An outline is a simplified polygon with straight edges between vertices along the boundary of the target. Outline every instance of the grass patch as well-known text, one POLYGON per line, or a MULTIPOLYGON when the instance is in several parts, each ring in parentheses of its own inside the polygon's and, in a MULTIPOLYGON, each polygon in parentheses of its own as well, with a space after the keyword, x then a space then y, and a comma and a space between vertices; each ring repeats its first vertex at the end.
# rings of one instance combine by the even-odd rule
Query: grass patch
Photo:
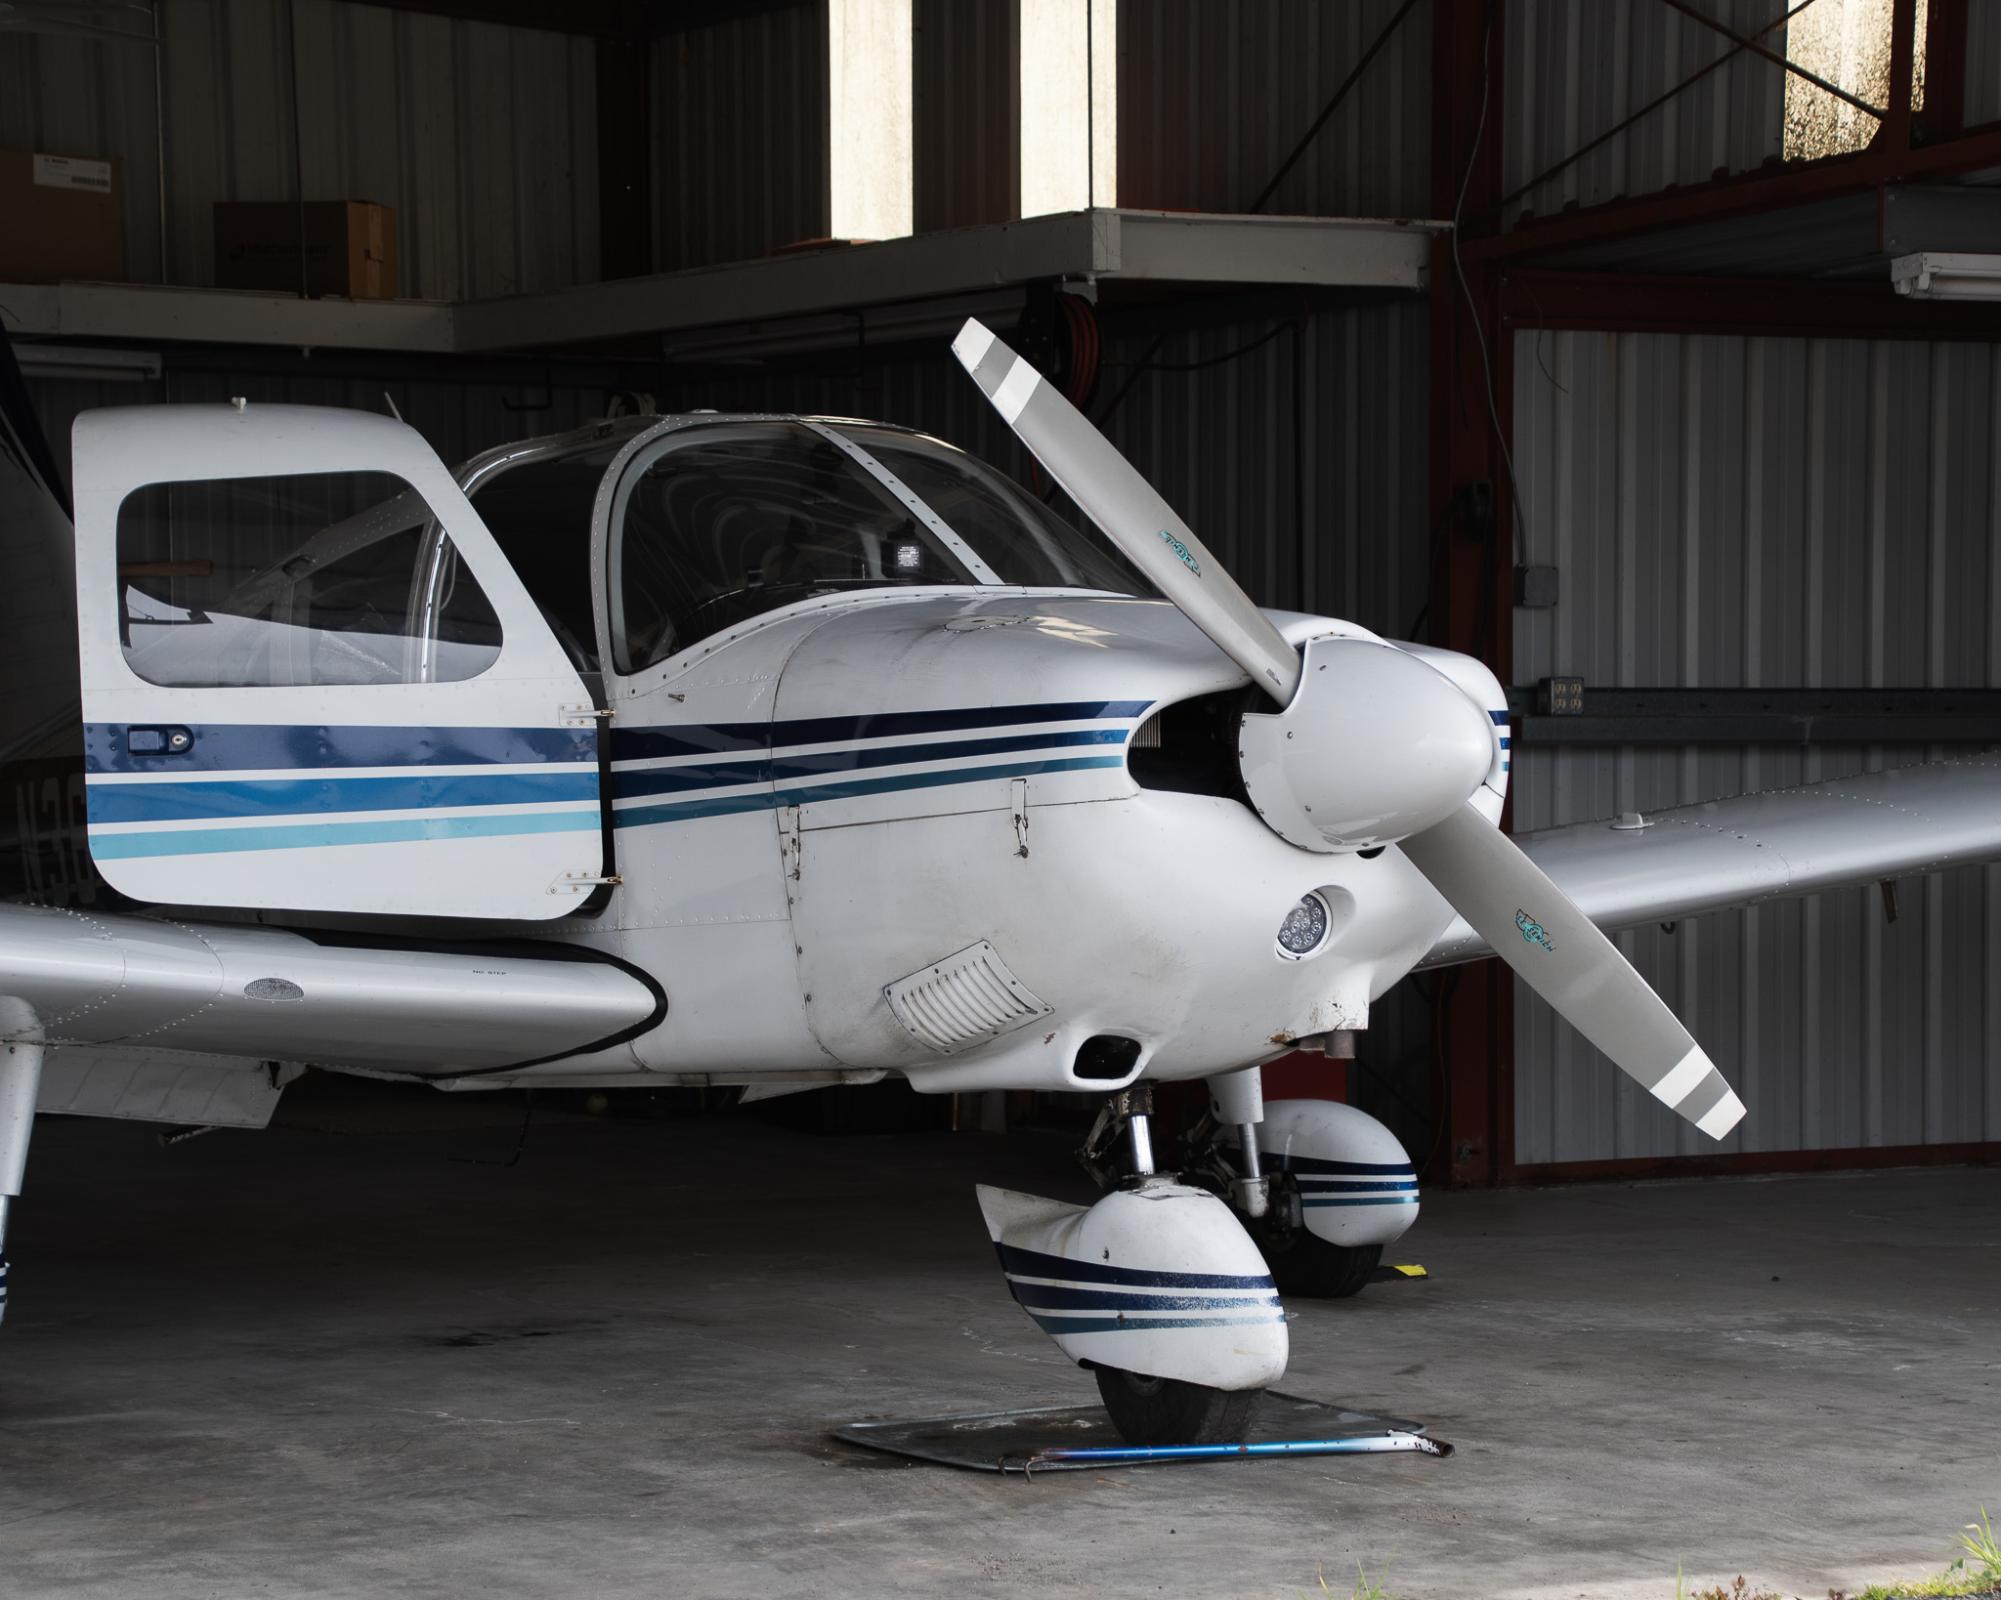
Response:
MULTIPOLYGON (((1948 1597, 1978 1596, 2001 1593, 2001 1548, 1986 1509, 1982 1507, 1977 1520, 1963 1529, 1958 1542, 1962 1552, 1946 1569, 1933 1577, 1865 1588, 1854 1600, 1944 1600, 1948 1597)), ((1830 1591, 1829 1600, 1850 1600, 1839 1591, 1830 1591)))
POLYGON ((1685 1586, 1685 1580, 1678 1568, 1676 1588, 1676 1600, 1787 1600, 1773 1591, 1749 1589, 1746 1577, 1739 1575, 1728 1588, 1720 1584, 1690 1593, 1685 1586))
MULTIPOLYGON (((1393 1600, 1385 1586, 1387 1576, 1373 1580, 1369 1579, 1358 1559, 1356 1566, 1356 1581, 1349 1600, 1393 1600)), ((1338 1592, 1329 1585, 1323 1568, 1316 1568, 1317 1581, 1323 1596, 1336 1597, 1338 1592)))

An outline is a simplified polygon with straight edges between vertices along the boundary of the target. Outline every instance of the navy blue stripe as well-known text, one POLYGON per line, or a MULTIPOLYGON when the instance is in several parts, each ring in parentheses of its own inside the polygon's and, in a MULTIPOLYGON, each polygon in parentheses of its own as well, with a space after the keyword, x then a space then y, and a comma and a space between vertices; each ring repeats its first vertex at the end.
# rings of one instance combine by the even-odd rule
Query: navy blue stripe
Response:
POLYGON ((1281 1323, 1285 1320, 1283 1312, 1204 1318, 1157 1318, 1128 1320, 1115 1317, 1074 1317, 1058 1315, 1042 1315, 1031 1311, 1030 1316, 1044 1331, 1054 1335, 1069 1335, 1100 1332, 1192 1328, 1204 1328, 1281 1323))
POLYGON ((953 785, 1041 773, 1116 768, 1123 764, 1118 756, 1097 756, 997 764, 983 767, 909 774, 776 789, 769 791, 628 808, 614 813, 615 827, 640 826, 849 798, 875 793, 953 785))
POLYGON ((1295 1155, 1282 1155, 1272 1152, 1263 1152, 1265 1166, 1300 1173, 1413 1178, 1416 1173, 1410 1161, 1379 1163, 1333 1160, 1295 1155))
POLYGON ((1137 718, 1151 707, 1150 700, 1012 705, 767 722, 616 729, 612 730, 612 758, 619 760, 777 748, 801 744, 849 742, 914 734, 1034 723, 1137 718))
POLYGON ((652 825, 774 809, 780 804, 773 792, 766 790, 747 794, 629 808, 613 812, 613 825, 618 828, 652 825))
POLYGON ((1057 733, 1047 733, 914 745, 842 750, 774 759, 774 778, 803 778, 855 768, 1062 747, 1123 744, 1128 736, 1126 729, 1094 729, 1057 733))
POLYGON ((1331 1193, 1415 1193, 1418 1187, 1416 1181, 1381 1181, 1325 1179, 1302 1176, 1295 1181, 1302 1194, 1331 1193))
POLYGON ((1003 1244, 995 1245, 1004 1271, 1010 1275, 1051 1278, 1086 1283, 1129 1284, 1157 1288, 1242 1289, 1274 1291, 1274 1282, 1268 1274, 1249 1276, 1202 1273, 1156 1271, 1114 1266, 1096 1262, 1076 1261, 1003 1244))
POLYGON ((1302 1196, 1301 1203, 1303 1207, 1311 1208, 1318 1207, 1387 1205, 1416 1204, 1418 1197, 1414 1192, 1406 1195, 1364 1197, 1356 1196, 1336 1197, 1326 1196, 1320 1197, 1302 1196))
MULTIPOLYGON (((281 770, 311 768, 596 762, 596 728, 439 727, 399 725, 333 726, 306 724, 170 724, 193 735, 188 749, 178 754, 132 754, 127 748, 128 723, 87 723, 84 729, 87 772, 175 774, 202 771, 281 770)), ((161 723, 141 723, 142 727, 169 726, 161 723)))
POLYGON ((1093 1290, 1034 1284, 1020 1284, 1010 1277, 1009 1285, 1015 1299, 1025 1307, 1056 1310, 1069 1309, 1207 1311, 1253 1307, 1278 1307, 1280 1303, 1276 1293, 1252 1296, 1218 1296, 1210 1298, 1111 1288, 1093 1290))
POLYGON ((315 778, 90 785, 87 791, 89 821, 95 824, 216 818, 408 810, 597 800, 599 774, 591 768, 556 772, 428 777, 315 778))
POLYGON ((733 761, 705 762, 669 768, 636 771, 613 769, 613 794, 620 798, 654 794, 695 791, 723 786, 771 782, 772 764, 767 754, 761 753, 753 758, 733 761))
POLYGON ((1128 734, 1125 729, 1096 729, 985 739, 840 750, 775 759, 762 755, 749 759, 615 773, 614 792, 619 797, 691 791, 719 786, 783 780, 879 766, 1058 747, 1123 744, 1128 734))
POLYGON ((1492 721, 1497 725, 1505 725, 1509 722, 1511 713, 1505 709, 1499 710, 1490 710, 1489 714, 1492 721))

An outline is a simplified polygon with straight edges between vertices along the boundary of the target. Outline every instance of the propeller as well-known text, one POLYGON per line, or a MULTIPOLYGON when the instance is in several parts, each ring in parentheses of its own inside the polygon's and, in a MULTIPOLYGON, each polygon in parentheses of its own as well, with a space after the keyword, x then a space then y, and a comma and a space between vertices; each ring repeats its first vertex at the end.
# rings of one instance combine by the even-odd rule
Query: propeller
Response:
POLYGON ((1243 718, 1245 786, 1263 819, 1290 842, 1325 853, 1394 842, 1440 894, 1533 989, 1621 1069, 1710 1137, 1721 1139, 1744 1115, 1744 1106, 1678 1019, 1603 933, 1471 801, 1487 770, 1492 734, 1483 710, 1427 664, 1376 640, 1310 641, 1305 662, 1194 533, 1104 436, 1031 366, 976 320, 968 320, 952 344, 955 355, 1013 431, 1090 519, 1192 622, 1279 704, 1278 714, 1243 718), (1391 763, 1353 760, 1357 740, 1379 746, 1386 736, 1403 747, 1391 763), (1362 668, 1369 692, 1354 692, 1362 668))

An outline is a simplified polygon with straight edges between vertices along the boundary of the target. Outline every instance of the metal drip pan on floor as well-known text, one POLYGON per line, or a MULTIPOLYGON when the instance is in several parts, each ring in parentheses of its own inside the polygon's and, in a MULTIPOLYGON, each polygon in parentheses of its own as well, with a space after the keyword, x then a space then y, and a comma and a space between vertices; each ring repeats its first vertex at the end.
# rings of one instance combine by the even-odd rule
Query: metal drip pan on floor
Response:
POLYGON ((1424 1424, 1272 1391, 1266 1395, 1249 1436, 1239 1444, 1130 1447, 1117 1433, 1102 1405, 1078 1405, 916 1418, 855 1421, 830 1430, 833 1438, 862 1447, 968 1470, 1023 1473, 1288 1456, 1405 1453, 1447 1456, 1454 1447, 1429 1437, 1424 1424))

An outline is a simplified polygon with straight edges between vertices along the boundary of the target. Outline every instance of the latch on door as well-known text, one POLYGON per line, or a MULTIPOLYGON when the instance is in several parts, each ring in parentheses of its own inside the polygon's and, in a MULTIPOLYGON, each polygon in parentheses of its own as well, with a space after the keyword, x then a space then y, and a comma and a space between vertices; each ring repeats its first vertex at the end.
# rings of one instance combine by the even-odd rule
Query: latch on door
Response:
POLYGON ((192 747, 192 734, 188 728, 175 726, 132 726, 126 730, 126 744, 129 755, 175 755, 187 753, 192 747))

